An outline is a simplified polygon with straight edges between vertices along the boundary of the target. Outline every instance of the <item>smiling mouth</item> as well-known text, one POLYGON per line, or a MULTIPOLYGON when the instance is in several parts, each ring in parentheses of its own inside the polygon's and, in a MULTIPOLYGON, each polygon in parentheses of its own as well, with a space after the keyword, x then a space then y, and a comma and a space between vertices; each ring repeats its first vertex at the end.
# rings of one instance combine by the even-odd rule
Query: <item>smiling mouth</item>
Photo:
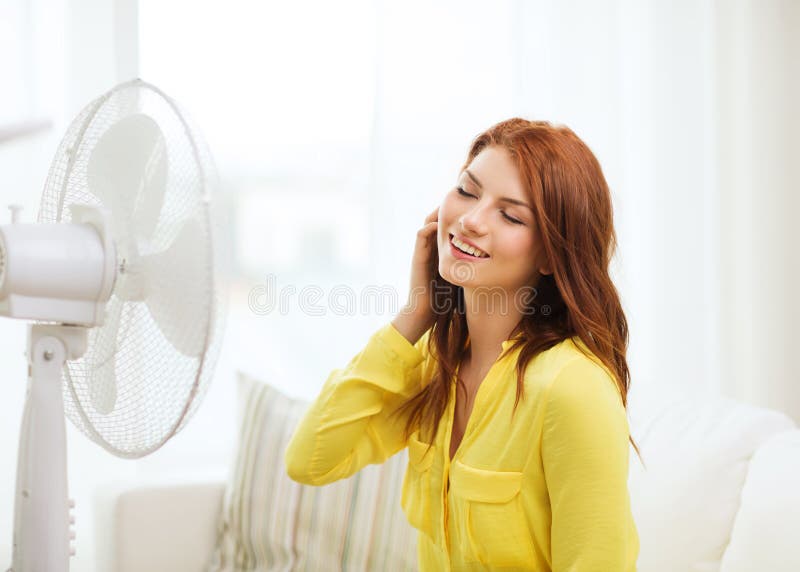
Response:
MULTIPOLYGON (((478 250, 482 255, 476 255, 464 250, 455 244, 453 234, 449 234, 449 240, 451 247, 463 255, 471 257, 480 260, 489 258, 488 254, 482 251, 478 250)), ((464 246, 469 248, 467 244, 462 243, 464 246)))

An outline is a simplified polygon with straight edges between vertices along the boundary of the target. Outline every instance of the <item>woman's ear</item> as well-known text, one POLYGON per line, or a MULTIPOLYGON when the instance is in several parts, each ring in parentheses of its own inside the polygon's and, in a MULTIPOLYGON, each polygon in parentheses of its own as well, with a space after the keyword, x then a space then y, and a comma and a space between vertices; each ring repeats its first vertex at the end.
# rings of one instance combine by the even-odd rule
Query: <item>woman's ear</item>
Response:
POLYGON ((548 275, 552 274, 552 270, 548 268, 541 268, 540 267, 539 272, 541 275, 548 275))

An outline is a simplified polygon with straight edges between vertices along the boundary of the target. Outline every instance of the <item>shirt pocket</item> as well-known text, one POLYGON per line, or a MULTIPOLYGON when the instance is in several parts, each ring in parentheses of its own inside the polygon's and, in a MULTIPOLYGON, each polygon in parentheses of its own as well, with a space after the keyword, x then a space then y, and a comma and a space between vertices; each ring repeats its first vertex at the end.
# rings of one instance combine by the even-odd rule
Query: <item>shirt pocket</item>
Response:
POLYGON ((475 468, 455 460, 451 469, 451 488, 462 506, 458 512, 464 516, 458 526, 463 527, 461 536, 467 540, 464 557, 466 562, 478 562, 491 566, 507 566, 522 569, 532 569, 534 562, 532 539, 521 502, 520 492, 523 474, 517 471, 498 471, 475 468))
POLYGON ((434 492, 432 488, 431 468, 437 453, 437 447, 432 444, 426 454, 428 444, 418 440, 418 430, 409 436, 408 445, 408 453, 409 461, 402 486, 401 499, 401 506, 410 524, 417 529, 433 538, 433 521, 431 513, 434 492))

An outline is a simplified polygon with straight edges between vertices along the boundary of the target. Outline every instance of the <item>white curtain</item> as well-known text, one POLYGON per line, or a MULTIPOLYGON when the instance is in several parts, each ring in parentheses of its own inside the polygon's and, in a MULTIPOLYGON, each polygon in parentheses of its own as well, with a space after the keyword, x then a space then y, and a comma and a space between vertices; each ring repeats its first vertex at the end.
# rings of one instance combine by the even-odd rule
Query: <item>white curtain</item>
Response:
POLYGON ((785 411, 800 423, 800 370, 796 364, 797 327, 800 322, 800 266, 798 213, 800 204, 800 74, 800 3, 789 0, 765 2, 736 2, 733 9, 715 13, 717 31, 716 100, 716 194, 719 207, 719 240, 718 259, 720 294, 718 306, 720 377, 724 392, 740 399, 785 411))

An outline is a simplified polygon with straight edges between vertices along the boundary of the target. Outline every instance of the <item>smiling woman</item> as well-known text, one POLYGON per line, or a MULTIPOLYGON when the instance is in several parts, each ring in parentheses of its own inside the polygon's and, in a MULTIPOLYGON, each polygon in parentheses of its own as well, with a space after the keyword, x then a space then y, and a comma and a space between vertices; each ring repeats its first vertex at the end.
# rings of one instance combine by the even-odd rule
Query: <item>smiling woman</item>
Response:
MULTIPOLYGON (((454 236, 456 246, 461 244, 491 255, 491 264, 478 265, 468 282, 451 275, 454 271, 450 255, 454 249, 440 248, 439 271, 444 279, 463 286, 466 296, 474 296, 477 286, 500 288, 509 299, 520 285, 527 284, 536 285, 539 274, 549 274, 537 237, 534 211, 509 151, 500 146, 492 145, 481 151, 461 173, 456 187, 446 195, 439 210, 439 238, 441 243, 445 237, 454 236)), ((509 320, 520 319, 510 315, 509 320)))
POLYGON ((400 503, 410 523, 419 530, 418 555, 421 570, 481 570, 507 566, 516 570, 634 571, 640 546, 627 488, 629 430, 626 409, 629 375, 626 362, 627 322, 607 268, 615 246, 610 192, 597 160, 585 144, 567 127, 515 118, 493 126, 474 140, 456 183, 419 229, 412 265, 411 296, 423 295, 423 305, 411 299, 401 313, 372 336, 366 347, 341 370, 335 370, 297 428, 284 454, 290 477, 306 484, 321 485, 348 477, 366 465, 382 462, 406 446, 410 454, 400 503), (519 293, 532 289, 535 295, 520 305, 519 293), (489 292, 491 305, 481 303, 489 292))

